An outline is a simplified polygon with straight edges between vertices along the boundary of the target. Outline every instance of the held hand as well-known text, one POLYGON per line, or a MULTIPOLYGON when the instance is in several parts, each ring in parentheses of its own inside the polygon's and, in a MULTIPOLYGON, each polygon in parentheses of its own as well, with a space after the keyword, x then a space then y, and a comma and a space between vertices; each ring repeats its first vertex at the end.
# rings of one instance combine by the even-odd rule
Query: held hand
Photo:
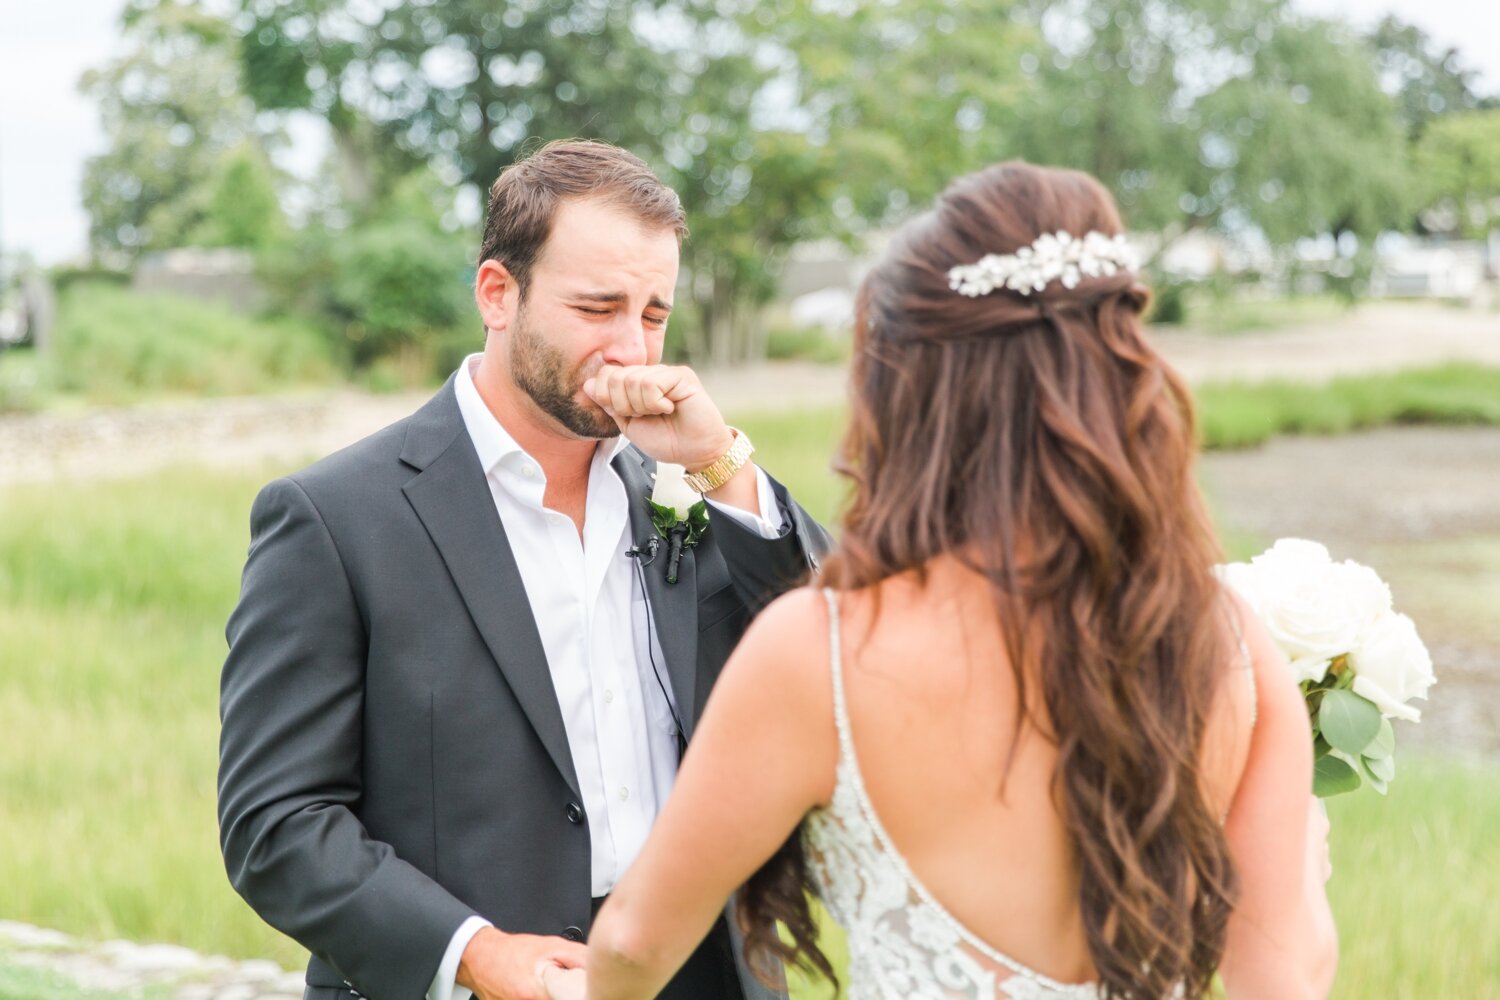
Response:
POLYGON ((1331 878, 1333 872, 1329 839, 1331 828, 1325 802, 1315 796, 1310 810, 1308 840, 1310 854, 1309 863, 1312 871, 1321 877, 1321 883, 1327 883, 1331 878))
POLYGON ((541 976, 550 1000, 585 1000, 587 979, 585 971, 581 969, 566 969, 553 965, 543 966, 541 976))
POLYGON ((733 436, 721 414, 692 370, 682 366, 604 366, 582 386, 585 394, 614 418, 622 433, 651 458, 683 465, 691 472, 705 468, 726 452, 733 443, 733 436))
POLYGON ((559 937, 504 933, 493 927, 485 927, 473 937, 463 953, 456 978, 457 983, 472 990, 479 1000, 550 1000, 541 976, 542 968, 582 969, 586 963, 587 951, 585 946, 559 937))

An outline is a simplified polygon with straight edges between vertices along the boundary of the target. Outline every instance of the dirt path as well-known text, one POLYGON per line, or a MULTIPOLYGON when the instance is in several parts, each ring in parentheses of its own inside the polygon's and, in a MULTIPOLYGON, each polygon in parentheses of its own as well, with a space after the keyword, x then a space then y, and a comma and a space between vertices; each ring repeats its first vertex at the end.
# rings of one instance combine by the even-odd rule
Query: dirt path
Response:
POLYGON ((1161 349, 1191 382, 1224 379, 1260 380, 1274 377, 1316 382, 1340 375, 1395 370, 1453 360, 1500 366, 1500 315, 1420 304, 1381 303, 1362 306, 1341 317, 1312 326, 1286 328, 1281 330, 1218 336, 1161 328, 1154 334, 1161 349))

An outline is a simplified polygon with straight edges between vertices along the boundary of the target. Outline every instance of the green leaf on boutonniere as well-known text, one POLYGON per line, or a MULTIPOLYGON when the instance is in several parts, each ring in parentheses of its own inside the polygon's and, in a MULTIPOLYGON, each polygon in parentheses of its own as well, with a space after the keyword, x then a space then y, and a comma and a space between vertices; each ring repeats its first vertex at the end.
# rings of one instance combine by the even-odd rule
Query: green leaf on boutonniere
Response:
POLYGON ((695 546, 708 528, 709 516, 706 501, 700 499, 689 508, 685 517, 680 517, 676 509, 662 505, 648 497, 647 502, 651 511, 653 525, 668 544, 666 568, 666 579, 668 584, 677 584, 681 556, 684 549, 695 546))
POLYGON ((1382 719, 1378 708, 1368 700, 1350 691, 1336 690, 1324 693, 1318 714, 1319 728, 1322 736, 1332 747, 1351 755, 1360 755, 1379 736, 1382 719))
POLYGON ((686 518, 679 517, 675 509, 657 503, 647 497, 653 524, 663 538, 670 538, 673 529, 681 525, 686 526, 685 546, 690 547, 697 544, 709 526, 709 515, 706 501, 700 500, 690 507, 686 518))
POLYGON ((646 501, 651 512, 652 523, 663 538, 669 537, 672 529, 678 524, 680 520, 674 508, 668 507, 657 503, 648 497, 646 501))
POLYGON ((705 500, 700 500, 689 509, 687 520, 688 532, 686 544, 690 546, 697 544, 709 527, 709 514, 707 504, 705 500))

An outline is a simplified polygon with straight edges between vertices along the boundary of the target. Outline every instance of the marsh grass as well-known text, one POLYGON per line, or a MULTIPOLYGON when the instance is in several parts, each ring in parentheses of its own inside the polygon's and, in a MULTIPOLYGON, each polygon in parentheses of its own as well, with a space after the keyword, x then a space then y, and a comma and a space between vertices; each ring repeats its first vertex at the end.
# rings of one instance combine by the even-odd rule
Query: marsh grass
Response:
POLYGON ((1250 383, 1222 382, 1204 384, 1195 389, 1203 447, 1211 449, 1249 447, 1280 434, 1337 434, 1395 424, 1442 424, 1459 425, 1500 424, 1500 369, 1457 363, 1393 373, 1344 377, 1319 385, 1283 380, 1250 383))

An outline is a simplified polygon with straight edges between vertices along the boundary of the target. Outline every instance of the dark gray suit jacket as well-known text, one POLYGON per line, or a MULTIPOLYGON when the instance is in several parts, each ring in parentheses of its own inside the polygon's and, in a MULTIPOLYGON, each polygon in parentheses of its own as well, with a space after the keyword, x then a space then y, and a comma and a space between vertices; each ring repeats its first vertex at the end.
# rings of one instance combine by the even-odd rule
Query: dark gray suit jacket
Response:
MULTIPOLYGON (((263 918, 310 949, 309 996, 361 993, 376 1000, 422 998, 457 927, 475 913, 505 930, 583 938, 590 924, 590 851, 588 823, 538 631, 485 477, 460 415, 451 381, 416 414, 300 472, 267 485, 255 501, 241 598, 226 628, 230 648, 222 673, 219 814, 223 855, 232 884, 263 918)), ((683 557, 678 584, 665 584, 664 553, 644 574, 668 676, 689 736, 713 683, 755 609, 803 575, 827 546, 827 536, 777 485, 776 494, 791 530, 778 540, 763 540, 722 515, 683 557)), ((653 464, 632 446, 614 460, 631 499, 631 537, 643 541, 653 534, 645 506, 653 464)), ((773 997, 741 968, 747 997, 773 997)))

